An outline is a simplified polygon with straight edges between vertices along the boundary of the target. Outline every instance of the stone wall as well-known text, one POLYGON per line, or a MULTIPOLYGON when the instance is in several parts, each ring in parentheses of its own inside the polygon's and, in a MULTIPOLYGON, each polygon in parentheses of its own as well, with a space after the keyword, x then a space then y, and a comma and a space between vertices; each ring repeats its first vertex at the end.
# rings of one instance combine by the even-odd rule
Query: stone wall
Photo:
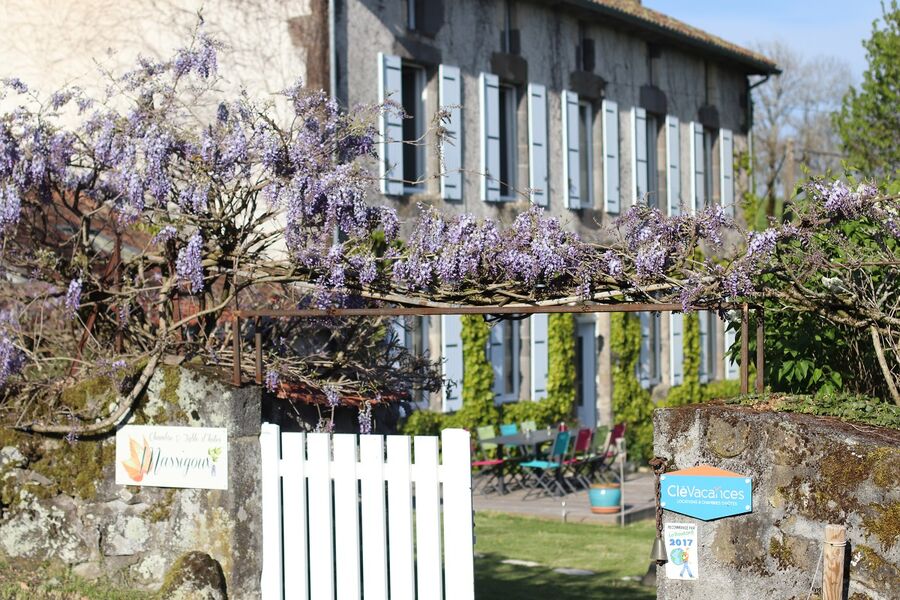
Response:
MULTIPOLYGON (((166 366, 156 372, 145 395, 127 423, 226 427, 228 432, 229 477, 228 490, 174 489, 115 485, 114 435, 71 442, 0 429, 0 553, 9 557, 59 561, 71 566, 76 574, 89 578, 104 576, 135 589, 158 590, 163 584, 167 573, 176 562, 182 569, 197 565, 213 574, 218 572, 213 559, 222 569, 230 598, 258 598, 261 567, 259 445, 261 390, 255 387, 234 388, 200 369, 166 366)), ((67 400, 84 406, 106 406, 113 398, 108 389, 89 381, 67 395, 67 400)), ((191 579, 191 573, 180 573, 174 579, 191 579)), ((221 594, 210 593, 209 598, 222 598, 221 594)))
MULTIPOLYGON (((825 524, 843 524, 847 528, 849 544, 845 598, 851 600, 900 598, 900 431, 845 423, 835 419, 783 413, 763 412, 753 408, 722 406, 690 406, 655 411, 655 453, 673 461, 670 470, 707 464, 753 477, 753 512, 706 523, 666 511, 665 522, 699 523, 699 581, 666 580, 663 567, 658 570, 658 598, 669 600, 726 598, 735 599, 806 599, 821 553, 825 524)), ((822 570, 818 570, 813 593, 820 592, 822 570)))

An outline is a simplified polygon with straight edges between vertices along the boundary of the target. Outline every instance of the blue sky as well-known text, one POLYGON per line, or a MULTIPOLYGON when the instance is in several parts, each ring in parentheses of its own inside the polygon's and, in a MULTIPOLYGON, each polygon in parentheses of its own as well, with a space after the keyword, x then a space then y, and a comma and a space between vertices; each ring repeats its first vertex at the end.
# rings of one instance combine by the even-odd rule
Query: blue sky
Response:
POLYGON ((872 21, 881 15, 881 0, 761 0, 737 2, 732 0, 643 0, 643 5, 667 14, 733 42, 746 46, 775 39, 785 40, 805 56, 826 55, 836 56, 848 62, 855 77, 859 79, 865 69, 865 52, 860 42, 869 37, 872 21))

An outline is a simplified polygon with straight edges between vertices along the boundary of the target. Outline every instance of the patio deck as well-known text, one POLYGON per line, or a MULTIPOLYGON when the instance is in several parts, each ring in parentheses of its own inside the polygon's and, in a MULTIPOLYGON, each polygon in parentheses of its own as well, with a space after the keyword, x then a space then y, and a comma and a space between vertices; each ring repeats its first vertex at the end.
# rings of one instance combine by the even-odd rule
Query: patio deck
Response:
MULTIPOLYGON (((582 490, 562 497, 546 496, 524 500, 525 490, 516 490, 504 495, 494 493, 486 494, 476 493, 473 498, 475 512, 490 511, 557 520, 562 520, 563 502, 565 502, 566 522, 580 522, 615 524, 620 522, 620 514, 595 514, 591 512, 586 491, 582 490)), ((655 503, 654 476, 650 473, 634 473, 626 476, 623 489, 625 504, 625 523, 654 517, 655 503)))

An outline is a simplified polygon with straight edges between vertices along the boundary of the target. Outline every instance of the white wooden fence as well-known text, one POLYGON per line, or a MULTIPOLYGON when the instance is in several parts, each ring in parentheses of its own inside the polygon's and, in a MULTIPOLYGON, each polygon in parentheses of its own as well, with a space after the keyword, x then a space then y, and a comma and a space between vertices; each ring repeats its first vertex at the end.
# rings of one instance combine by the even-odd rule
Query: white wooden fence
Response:
POLYGON ((265 423, 261 431, 263 565, 261 586, 263 600, 357 600, 364 595, 365 600, 474 600, 473 529, 469 433, 460 429, 443 430, 439 465, 438 437, 415 436, 413 458, 410 436, 394 436, 280 432, 279 426, 265 423))

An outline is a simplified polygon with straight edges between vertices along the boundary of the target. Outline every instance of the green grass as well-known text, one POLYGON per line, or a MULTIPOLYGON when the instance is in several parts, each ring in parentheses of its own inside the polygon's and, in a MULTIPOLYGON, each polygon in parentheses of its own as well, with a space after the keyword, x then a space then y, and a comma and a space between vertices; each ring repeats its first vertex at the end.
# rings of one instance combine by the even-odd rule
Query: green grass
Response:
POLYGON ((70 570, 57 565, 23 560, 0 560, 0 599, 5 600, 150 600, 154 596, 150 593, 126 590, 107 581, 90 582, 73 575, 70 570))
POLYGON ((656 597, 655 590, 621 578, 644 576, 649 564, 649 553, 655 533, 654 524, 648 520, 624 527, 586 524, 571 524, 496 513, 480 512, 475 515, 476 535, 476 551, 480 556, 475 560, 476 596, 479 600, 534 600, 550 598, 554 600, 596 599, 601 600, 649 600, 656 597), (552 568, 567 567, 594 571, 594 576, 574 576, 555 573, 552 568), (539 562, 542 567, 527 567, 503 564, 502 559, 515 559, 539 562))

